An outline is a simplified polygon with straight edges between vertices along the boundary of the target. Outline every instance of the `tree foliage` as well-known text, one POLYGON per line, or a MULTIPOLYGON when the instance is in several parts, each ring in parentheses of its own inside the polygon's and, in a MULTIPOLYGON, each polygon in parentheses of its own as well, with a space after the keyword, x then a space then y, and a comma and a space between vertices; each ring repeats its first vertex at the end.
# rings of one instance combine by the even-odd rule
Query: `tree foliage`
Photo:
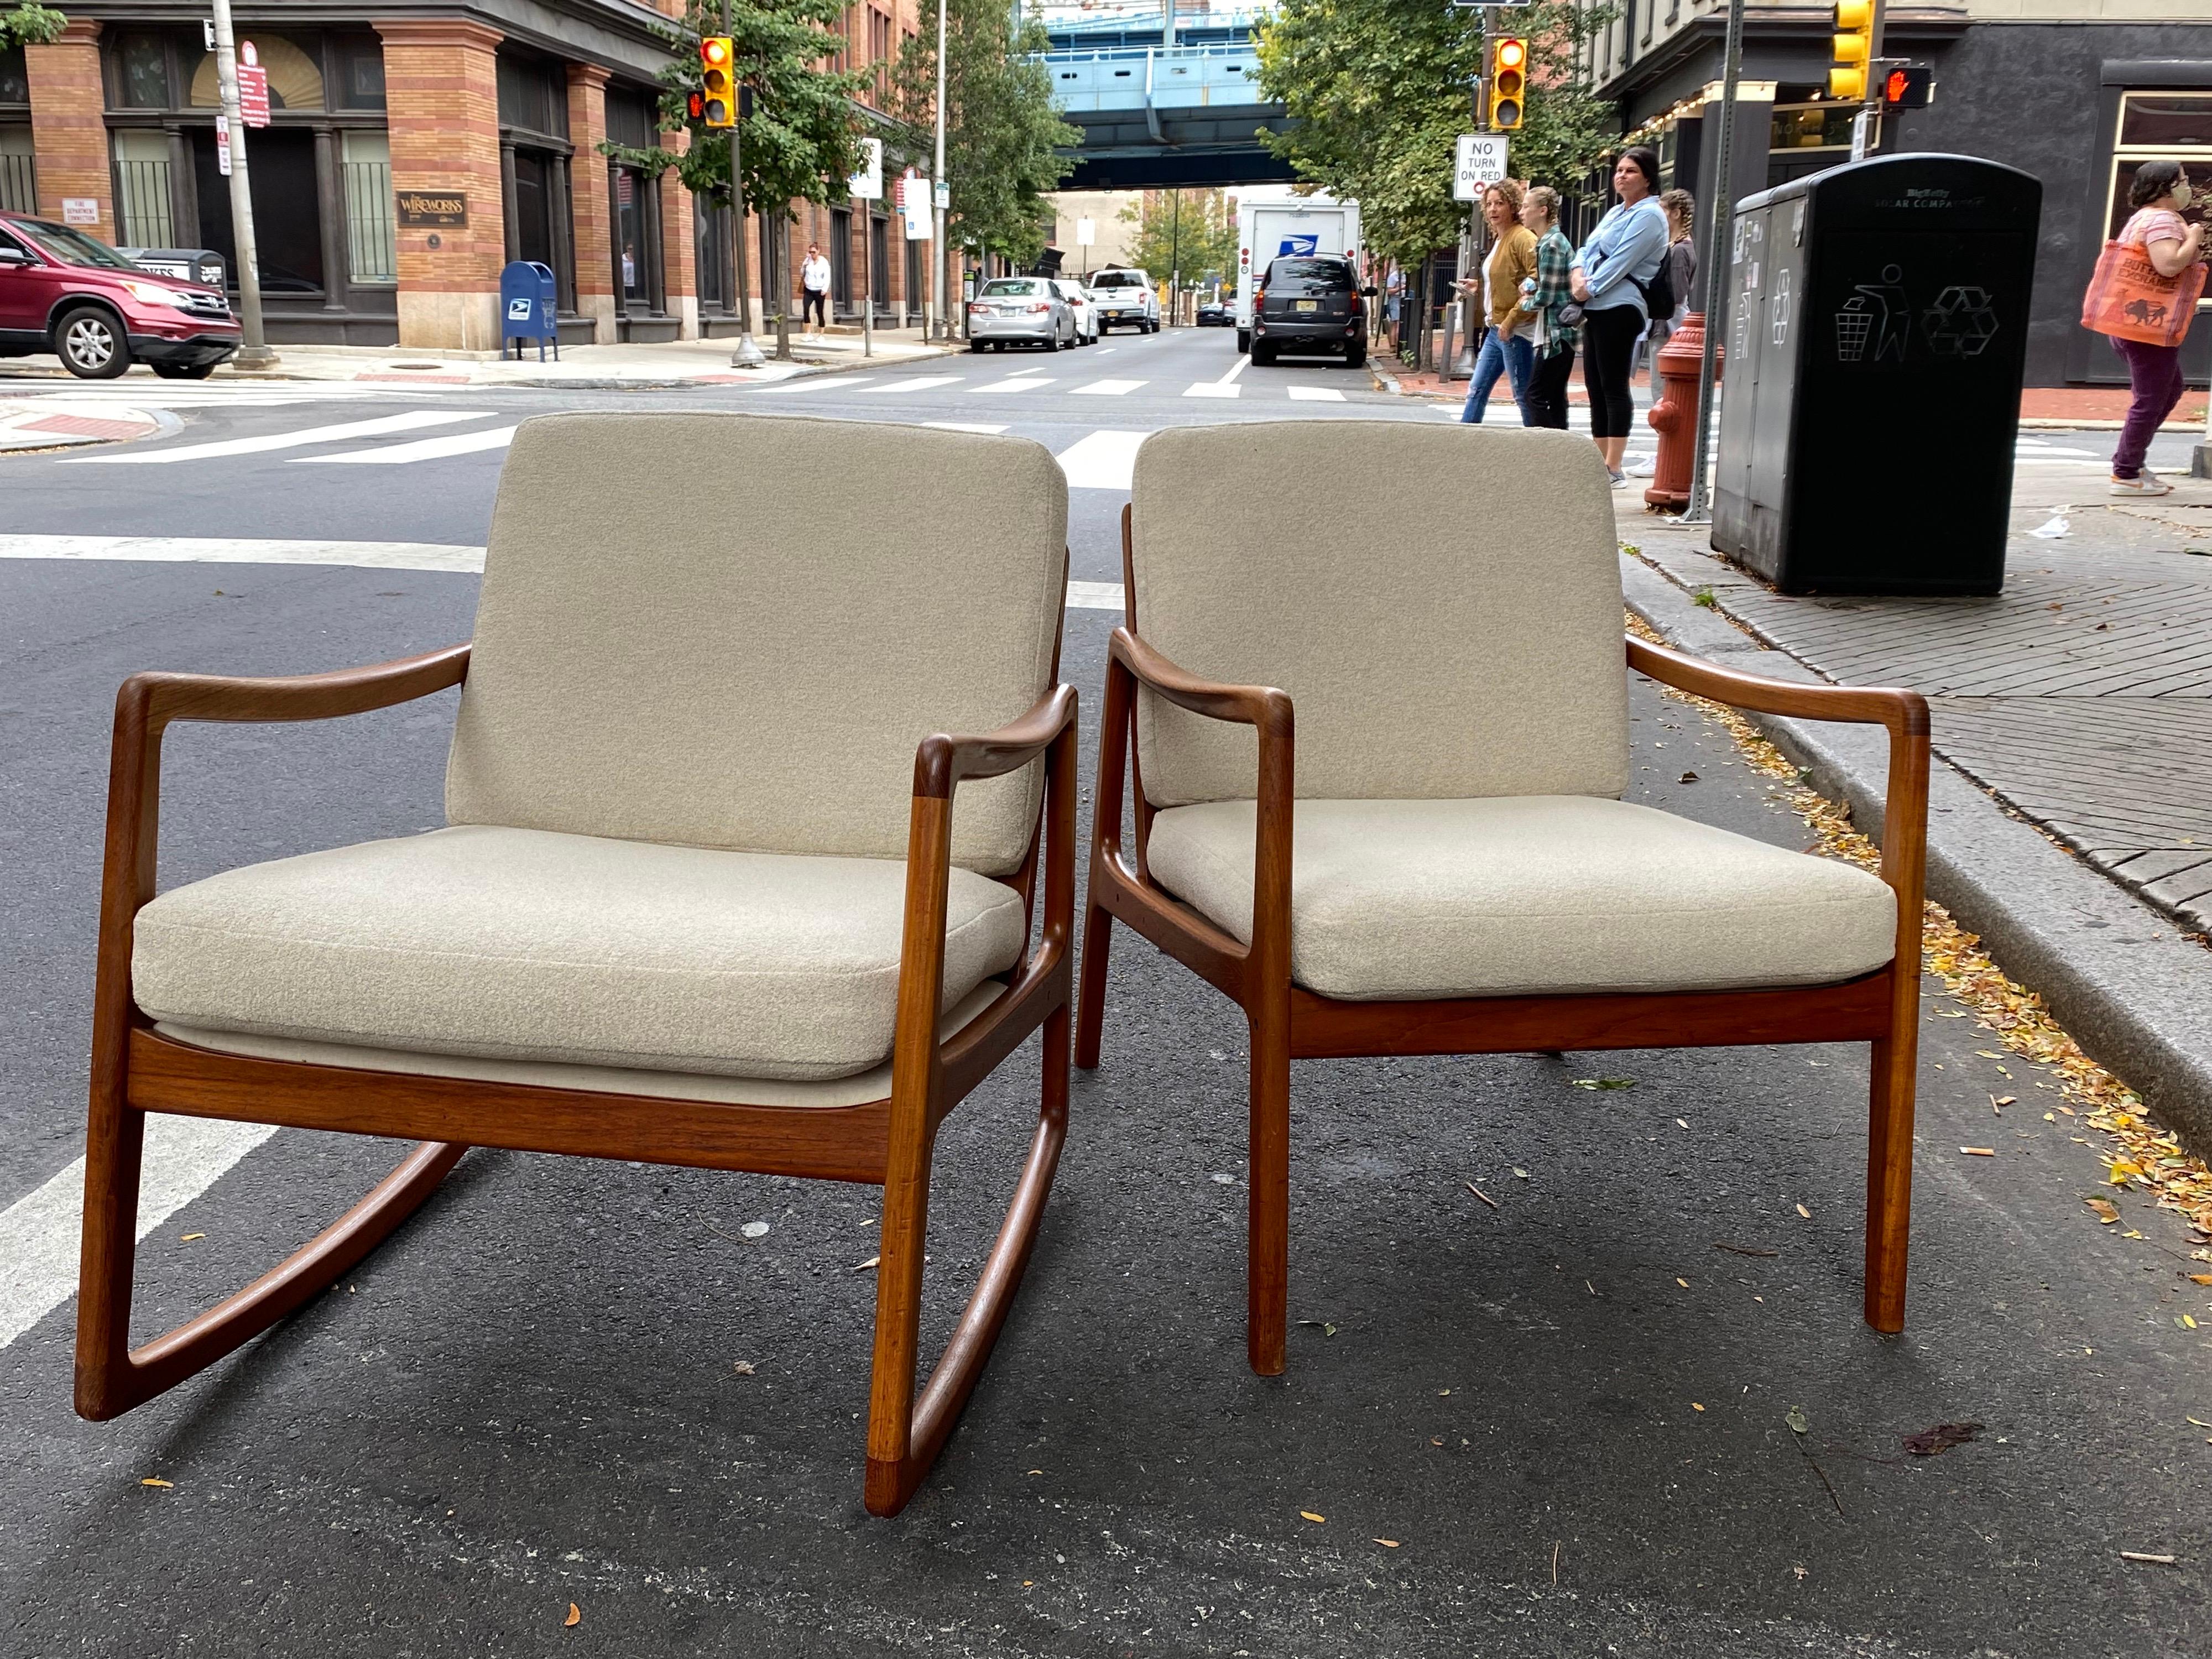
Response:
MULTIPOLYGON (((1034 262, 1044 246, 1050 214, 1044 198, 1071 169, 1055 150, 1080 143, 1080 131, 1058 118, 1049 71, 1039 56, 1049 46, 1043 24, 1033 17, 1018 18, 1006 0, 947 0, 945 174, 951 185, 948 234, 969 251, 999 254, 1024 267, 1034 262)), ((891 108, 906 131, 906 146, 917 155, 931 153, 936 111, 937 47, 933 8, 925 8, 923 31, 905 44, 892 77, 891 108)))
POLYGON ((660 70, 660 131, 690 133, 690 148, 600 146, 610 157, 659 173, 673 167, 687 189, 700 195, 731 187, 731 134, 690 118, 686 101, 698 83, 697 36, 728 33, 733 42, 735 80, 752 90, 751 112, 738 126, 743 200, 750 210, 784 213, 793 200, 825 204, 847 198, 846 180, 864 159, 858 141, 861 120, 853 100, 873 78, 866 70, 835 71, 823 65, 847 44, 837 28, 847 9, 843 0, 733 0, 726 16, 720 0, 688 0, 681 33, 665 32, 672 60, 660 70))
POLYGON ((1153 277, 1163 288, 1177 270, 1187 285, 1214 276, 1234 278, 1238 252, 1237 225, 1228 196, 1220 189, 1191 189, 1182 191, 1147 191, 1120 210, 1119 221, 1138 228, 1131 246, 1130 260, 1153 277))
MULTIPOLYGON (((1455 241, 1468 209, 1451 197, 1455 139, 1472 125, 1471 88, 1483 70, 1482 12, 1426 0, 1285 0, 1259 34, 1260 85, 1266 96, 1285 104, 1295 122, 1286 132, 1261 134, 1269 149, 1292 163, 1302 178, 1360 205, 1364 237, 1376 251, 1407 263, 1455 241)), ((1584 74, 1583 46, 1614 15, 1611 7, 1578 5, 1575 0, 1534 0, 1510 12, 1502 27, 1530 41, 1524 125, 1510 137, 1513 175, 1578 194, 1592 165, 1620 137, 1614 106, 1594 96, 1584 74)))
POLYGON ((59 37, 70 21, 63 12, 36 3, 36 0, 27 0, 0 13, 0 50, 11 46, 50 44, 59 37))

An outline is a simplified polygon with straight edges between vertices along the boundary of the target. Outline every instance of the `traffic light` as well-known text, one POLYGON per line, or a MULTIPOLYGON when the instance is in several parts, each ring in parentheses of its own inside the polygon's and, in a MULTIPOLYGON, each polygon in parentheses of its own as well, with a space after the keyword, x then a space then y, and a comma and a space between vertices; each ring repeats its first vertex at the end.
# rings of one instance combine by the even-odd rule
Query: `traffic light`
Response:
POLYGON ((734 125, 737 118, 732 76, 734 43, 730 37, 705 37, 700 42, 699 52, 702 68, 702 120, 708 128, 728 128, 734 125))
POLYGON ((1828 90, 1831 99, 1855 103, 1865 101, 1869 94, 1869 67, 1873 53, 1874 0, 1836 0, 1833 9, 1832 62, 1828 76, 1828 90))
POLYGON ((1491 69, 1490 127, 1494 131, 1518 131, 1523 120, 1528 62, 1528 41, 1519 37, 1502 37, 1492 42, 1491 69))
POLYGON ((1927 107, 1932 100, 1933 82, 1930 65, 1893 62, 1888 65, 1881 81, 1881 100, 1886 111, 1915 110, 1927 107))

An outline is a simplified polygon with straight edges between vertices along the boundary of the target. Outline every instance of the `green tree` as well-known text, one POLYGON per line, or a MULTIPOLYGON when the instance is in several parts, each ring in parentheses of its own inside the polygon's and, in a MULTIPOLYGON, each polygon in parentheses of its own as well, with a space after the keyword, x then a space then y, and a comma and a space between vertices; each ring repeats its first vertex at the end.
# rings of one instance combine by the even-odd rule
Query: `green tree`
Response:
POLYGON ((1120 210, 1120 222, 1137 227, 1130 258, 1164 287, 1178 270, 1188 286, 1213 276, 1233 279, 1238 252, 1237 227, 1225 192, 1217 188, 1147 191, 1120 210))
MULTIPOLYGON (((1468 209, 1451 197, 1455 138, 1472 125, 1471 87, 1483 70, 1482 12, 1421 0, 1285 0, 1259 35, 1260 83, 1264 94, 1285 105, 1295 123, 1285 132, 1260 134, 1269 149, 1292 163, 1301 178, 1360 204, 1364 238, 1376 251, 1407 264, 1456 240, 1468 209)), ((1525 125, 1510 137, 1511 171, 1517 177, 1578 194, 1594 162, 1620 140, 1616 110, 1593 94, 1583 68, 1583 46, 1614 15, 1611 6, 1577 4, 1575 0, 1535 0, 1509 13, 1510 31, 1531 42, 1525 125)))
MULTIPOLYGON (((948 234, 970 252, 996 253, 1023 267, 1033 263, 1044 246, 1051 212, 1044 198, 1072 168, 1056 151, 1080 143, 1080 131, 1058 118, 1049 71, 1039 55, 1049 46, 1043 24, 1034 17, 1018 17, 1006 0, 947 0, 945 172, 949 184, 948 234)), ((890 102, 905 131, 905 146, 918 155, 932 153, 936 110, 937 47, 934 27, 905 43, 894 73, 890 102)))
POLYGON ((860 166, 860 117, 853 100, 873 79, 867 70, 834 71, 822 66, 847 43, 837 29, 847 9, 843 0, 736 0, 725 9, 720 0, 688 0, 680 31, 663 31, 672 60, 659 71, 661 132, 689 131, 689 149, 601 144, 604 154, 655 174, 674 167, 687 189, 702 195, 731 191, 730 131, 708 128, 688 113, 688 96, 699 82, 696 41, 700 35, 728 33, 733 40, 735 80, 752 92, 751 112, 738 126, 742 201, 749 210, 787 216, 795 200, 823 204, 846 199, 846 179, 860 166))
POLYGON ((9 9, 0 11, 0 50, 13 46, 45 45, 58 40, 69 21, 64 13, 36 3, 36 0, 27 0, 9 9))

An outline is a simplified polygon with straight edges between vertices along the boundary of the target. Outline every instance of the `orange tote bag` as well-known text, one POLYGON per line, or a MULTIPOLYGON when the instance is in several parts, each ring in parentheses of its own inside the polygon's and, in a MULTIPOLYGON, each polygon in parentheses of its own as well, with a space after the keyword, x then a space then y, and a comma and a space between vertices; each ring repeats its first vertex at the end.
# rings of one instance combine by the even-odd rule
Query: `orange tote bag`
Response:
POLYGON ((2186 333, 2206 282, 2207 268, 2200 260, 2173 277, 2161 276, 2150 261, 2146 246, 2114 240, 2106 242, 2084 300, 2081 322, 2085 328, 2115 337, 2160 346, 2178 346, 2186 333))

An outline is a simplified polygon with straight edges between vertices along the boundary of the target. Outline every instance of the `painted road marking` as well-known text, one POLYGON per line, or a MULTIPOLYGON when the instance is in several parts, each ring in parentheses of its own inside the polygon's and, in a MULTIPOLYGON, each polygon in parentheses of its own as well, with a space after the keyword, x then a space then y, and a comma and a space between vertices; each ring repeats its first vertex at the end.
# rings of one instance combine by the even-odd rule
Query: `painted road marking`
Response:
POLYGON ((1038 388, 1055 383, 1054 378, 1032 376, 1026 374, 1022 378, 1012 378, 969 389, 970 395, 1018 392, 1038 388))
POLYGON ((249 454, 320 443, 359 439, 493 416, 494 411, 416 410, 357 422, 301 428, 290 432, 134 453, 65 458, 57 464, 159 464, 249 454))
POLYGON ((1108 379, 1070 388, 1070 395, 1086 395, 1115 396, 1126 395, 1147 383, 1141 380, 1127 380, 1108 379))
POLYGON ((1009 429, 1006 423, 945 422, 938 421, 921 423, 933 428, 991 434, 1001 434, 1009 429))
POLYGON ((449 435, 388 447, 330 454, 290 458, 290 464, 356 464, 392 465, 404 464, 508 447, 518 428, 511 426, 488 430, 449 435))
POLYGON ((874 377, 864 375, 820 375, 762 386, 760 389, 764 393, 791 395, 817 390, 836 383, 847 391, 874 385, 874 377))
POLYGON ((960 383, 963 377, 954 375, 924 375, 912 377, 873 386, 871 391, 879 393, 915 392, 960 383))
MULTIPOLYGON (((81 1155, 48 1181, 0 1212, 0 1349, 6 1346, 76 1292, 85 1160, 81 1155)), ((139 1240, 204 1193, 250 1152, 276 1133, 270 1126, 149 1114, 146 1121, 137 1229, 139 1240)))
POLYGON ((1345 393, 1338 388, 1297 385, 1291 385, 1287 389, 1289 397, 1293 400, 1310 401, 1345 401, 1345 393))
POLYGON ((1092 609, 1120 612, 1125 610, 1123 586, 1120 583, 1107 582, 1071 581, 1067 584, 1066 604, 1069 608, 1092 609))
POLYGON ((352 566, 369 568, 468 572, 482 571, 485 550, 480 546, 395 542, 51 535, 0 535, 0 558, 352 566))
POLYGON ((1057 456, 1071 488, 1129 490, 1136 451, 1151 434, 1142 431, 1105 429, 1091 433, 1057 456))
POLYGON ((1241 386, 1227 380, 1193 383, 1182 393, 1183 397, 1234 398, 1239 397, 1243 389, 1241 386))

